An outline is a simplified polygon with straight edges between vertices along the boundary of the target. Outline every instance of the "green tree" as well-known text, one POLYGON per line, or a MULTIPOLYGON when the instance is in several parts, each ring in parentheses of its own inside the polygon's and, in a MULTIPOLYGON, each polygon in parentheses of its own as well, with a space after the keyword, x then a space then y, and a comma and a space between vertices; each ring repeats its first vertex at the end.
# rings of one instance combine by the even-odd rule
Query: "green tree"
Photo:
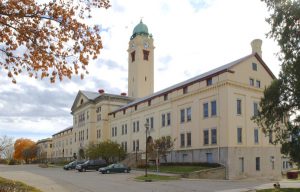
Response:
POLYGON ((97 144, 89 144, 85 151, 88 158, 95 159, 101 158, 105 160, 107 161, 105 162, 111 163, 116 161, 120 161, 124 159, 126 157, 126 153, 122 147, 116 142, 115 142, 108 140, 109 141, 104 141, 97 144))
POLYGON ((292 160, 300 165, 300 157, 296 151, 300 152, 300 137, 299 133, 300 127, 300 115, 299 111, 300 107, 300 31, 300 1, 296 0, 262 0, 267 6, 270 12, 270 17, 266 20, 271 26, 271 31, 268 33, 268 37, 275 39, 280 47, 280 51, 278 54, 279 59, 281 62, 281 70, 278 79, 275 79, 269 87, 264 91, 264 95, 260 103, 260 110, 257 116, 253 118, 255 121, 262 129, 265 134, 273 133, 275 135, 274 144, 278 143, 282 144, 282 152, 287 155, 289 155, 292 160))

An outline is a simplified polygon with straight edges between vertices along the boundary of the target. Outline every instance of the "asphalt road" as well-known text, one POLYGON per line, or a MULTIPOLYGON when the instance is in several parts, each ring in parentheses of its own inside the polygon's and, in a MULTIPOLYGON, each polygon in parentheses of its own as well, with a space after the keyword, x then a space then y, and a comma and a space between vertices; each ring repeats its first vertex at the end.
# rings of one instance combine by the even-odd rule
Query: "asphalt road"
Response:
POLYGON ((134 177, 145 174, 141 171, 131 171, 130 173, 106 174, 102 174, 95 171, 79 172, 73 170, 69 171, 66 171, 61 168, 41 168, 36 165, 18 165, 14 166, 0 165, 0 176, 21 181, 38 188, 45 192, 59 191, 60 192, 192 192, 231 191, 248 191, 259 186, 273 185, 270 181, 256 180, 231 181, 225 180, 189 180, 185 179, 173 181, 161 182, 145 182, 135 181, 134 177))

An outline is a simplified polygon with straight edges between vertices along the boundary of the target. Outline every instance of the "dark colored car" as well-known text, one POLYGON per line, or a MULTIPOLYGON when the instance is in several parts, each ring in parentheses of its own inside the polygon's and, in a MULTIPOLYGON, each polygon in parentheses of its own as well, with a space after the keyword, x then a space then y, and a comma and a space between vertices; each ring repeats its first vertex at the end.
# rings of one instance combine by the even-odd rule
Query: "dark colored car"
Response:
POLYGON ((112 164, 106 167, 101 168, 100 167, 98 171, 102 173, 102 174, 107 173, 129 173, 131 170, 131 168, 121 163, 115 163, 117 164, 112 164))
POLYGON ((107 164, 105 160, 88 160, 82 164, 78 164, 75 169, 81 172, 83 171, 85 172, 87 170, 98 170, 99 168, 107 166, 107 164))
POLYGON ((68 163, 70 164, 64 165, 63 169, 68 170, 75 169, 76 165, 84 163, 86 161, 71 161, 73 162, 68 163))

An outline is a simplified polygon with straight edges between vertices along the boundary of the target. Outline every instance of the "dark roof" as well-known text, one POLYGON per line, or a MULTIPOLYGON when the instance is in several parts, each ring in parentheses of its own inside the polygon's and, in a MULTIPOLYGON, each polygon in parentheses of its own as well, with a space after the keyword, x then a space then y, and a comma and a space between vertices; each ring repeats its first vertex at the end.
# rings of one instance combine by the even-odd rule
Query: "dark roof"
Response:
POLYGON ((71 126, 69 127, 64 129, 59 132, 56 133, 51 136, 54 136, 59 134, 73 129, 73 126, 71 126))
POLYGON ((129 104, 125 105, 118 109, 110 113, 109 114, 109 115, 128 108, 130 107, 146 101, 163 95, 182 88, 186 86, 190 85, 196 82, 202 81, 226 72, 234 72, 230 69, 234 66, 254 56, 258 59, 263 66, 272 78, 274 79, 276 78, 274 75, 261 58, 257 53, 253 53, 251 54, 234 61, 214 69, 194 77, 187 80, 179 83, 167 88, 157 92, 145 97, 137 99, 129 104))

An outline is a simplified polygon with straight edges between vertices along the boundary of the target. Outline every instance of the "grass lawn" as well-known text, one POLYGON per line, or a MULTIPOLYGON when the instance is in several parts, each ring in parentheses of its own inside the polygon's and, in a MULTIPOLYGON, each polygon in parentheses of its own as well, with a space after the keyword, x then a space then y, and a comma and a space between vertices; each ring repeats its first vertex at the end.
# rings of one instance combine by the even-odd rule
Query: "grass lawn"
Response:
POLYGON ((176 176, 170 176, 160 175, 152 174, 148 174, 146 178, 145 175, 139 176, 134 179, 142 181, 148 180, 155 181, 162 181, 177 180, 180 178, 176 176))
POLYGON ((17 181, 15 181, 7 179, 0 177, 0 191, 3 192, 13 192, 11 191, 18 192, 43 192, 33 187, 27 185, 21 182, 17 181))
MULTIPOLYGON (((177 174, 181 174, 188 173, 205 169, 212 168, 210 167, 206 167, 194 165, 181 165, 179 166, 176 165, 172 166, 159 166, 159 172, 173 173, 177 174)), ((150 166, 148 170, 155 171, 157 170, 156 166, 150 166)))
POLYGON ((271 189, 257 190, 257 192, 300 192, 300 189, 298 188, 284 188, 282 189, 271 189))

